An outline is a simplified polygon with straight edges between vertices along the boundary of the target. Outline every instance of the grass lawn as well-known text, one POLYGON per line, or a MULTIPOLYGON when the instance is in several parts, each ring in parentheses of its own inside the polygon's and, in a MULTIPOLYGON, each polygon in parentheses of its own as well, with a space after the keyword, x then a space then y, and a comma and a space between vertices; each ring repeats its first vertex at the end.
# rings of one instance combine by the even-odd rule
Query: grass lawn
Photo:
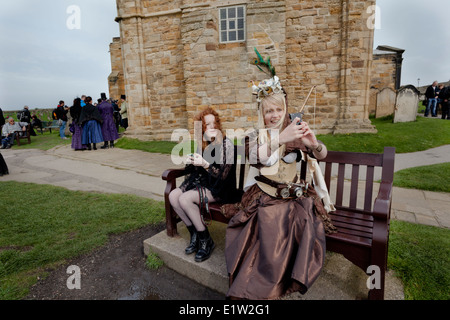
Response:
POLYGON ((31 145, 25 140, 21 140, 21 146, 17 146, 16 141, 13 147, 15 149, 33 149, 48 150, 56 146, 61 145, 71 145, 71 139, 63 140, 60 138, 58 129, 53 129, 52 132, 46 131, 41 134, 40 131, 35 129, 37 136, 31 136, 31 145))
POLYGON ((439 164, 411 168, 398 171, 394 175, 394 186, 408 188, 432 191, 441 192, 450 192, 450 184, 448 180, 450 176, 450 163, 445 163, 439 164))
POLYGON ((382 153, 385 146, 391 146, 396 148, 396 153, 406 153, 426 150, 443 145, 450 144, 450 121, 432 118, 417 117, 416 122, 392 123, 392 117, 378 118, 380 119, 371 118, 372 124, 376 126, 378 133, 374 134, 350 134, 328 135, 317 135, 318 139, 324 142, 329 150, 355 152, 382 153))
POLYGON ((13 299, 20 299, 27 294, 29 287, 36 282, 37 277, 45 277, 47 271, 69 259, 91 251, 107 243, 108 235, 117 234, 136 229, 149 224, 155 224, 165 221, 164 203, 129 195, 104 194, 72 191, 52 186, 13 182, 0 182, 0 300, 13 299))
POLYGON ((401 279, 404 285, 405 296, 405 300, 450 300, 450 230, 446 229, 393 220, 391 223, 388 259, 388 267, 394 270, 396 275, 401 279))

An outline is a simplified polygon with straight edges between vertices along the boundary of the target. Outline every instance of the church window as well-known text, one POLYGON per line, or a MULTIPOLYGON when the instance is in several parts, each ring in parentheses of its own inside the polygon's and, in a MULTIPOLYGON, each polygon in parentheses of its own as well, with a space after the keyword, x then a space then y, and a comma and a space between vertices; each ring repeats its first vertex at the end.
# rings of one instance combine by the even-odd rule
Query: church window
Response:
POLYGON ((245 6, 233 6, 231 7, 225 7, 219 9, 220 28, 220 43, 241 42, 245 41, 245 6))

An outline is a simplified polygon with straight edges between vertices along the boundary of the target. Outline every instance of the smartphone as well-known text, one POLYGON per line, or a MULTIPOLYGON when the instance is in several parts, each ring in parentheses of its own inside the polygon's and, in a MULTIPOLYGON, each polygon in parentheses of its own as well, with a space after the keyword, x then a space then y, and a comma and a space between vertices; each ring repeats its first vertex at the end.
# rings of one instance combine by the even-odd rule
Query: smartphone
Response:
POLYGON ((298 124, 299 126, 302 121, 302 117, 303 119, 304 112, 299 112, 297 113, 289 114, 291 122, 296 118, 296 117, 300 119, 297 123, 297 126, 298 124))

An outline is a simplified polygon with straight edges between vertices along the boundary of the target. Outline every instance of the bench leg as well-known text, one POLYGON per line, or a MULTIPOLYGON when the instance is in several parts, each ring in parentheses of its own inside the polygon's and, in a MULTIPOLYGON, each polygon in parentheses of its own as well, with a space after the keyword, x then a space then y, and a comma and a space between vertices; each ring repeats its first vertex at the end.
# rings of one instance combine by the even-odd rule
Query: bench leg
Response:
POLYGON ((372 251, 371 265, 379 267, 380 273, 379 275, 380 277, 379 281, 380 287, 369 290, 369 297, 368 295, 369 300, 384 300, 385 282, 385 275, 387 268, 387 242, 386 238, 388 238, 384 232, 380 232, 380 234, 385 236, 381 237, 382 241, 377 241, 376 233, 374 234, 372 251))
POLYGON ((166 226, 167 234, 169 237, 173 237, 177 235, 178 234, 177 229, 177 222, 175 217, 176 217, 173 212, 173 210, 170 204, 171 203, 167 201, 165 205, 166 205, 166 226))
POLYGON ((174 237, 178 234, 177 229, 177 220, 176 218, 177 216, 172 207, 170 203, 169 196, 170 192, 175 189, 175 182, 173 181, 168 181, 166 188, 164 197, 165 199, 166 224, 167 235, 170 237, 174 237))

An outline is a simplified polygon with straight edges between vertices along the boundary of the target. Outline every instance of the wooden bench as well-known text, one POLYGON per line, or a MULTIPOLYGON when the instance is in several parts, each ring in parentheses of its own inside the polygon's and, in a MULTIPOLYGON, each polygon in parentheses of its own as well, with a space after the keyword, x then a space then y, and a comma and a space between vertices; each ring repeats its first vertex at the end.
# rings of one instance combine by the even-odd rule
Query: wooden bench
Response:
POLYGON ((29 123, 26 128, 26 131, 16 131, 15 139, 17 143, 18 146, 22 145, 21 144, 20 140, 27 140, 29 144, 31 143, 30 128, 31 125, 29 123))
MULTIPOLYGON (((390 217, 394 169, 395 147, 385 147, 382 154, 329 151, 327 157, 321 161, 321 167, 324 167, 324 177, 332 201, 335 205, 336 211, 330 213, 331 219, 339 232, 326 236, 326 247, 328 251, 339 253, 368 274, 368 266, 378 266, 380 271, 380 287, 369 290, 368 298, 372 300, 384 300, 385 275, 387 263, 390 217), (376 167, 381 167, 381 181, 377 192, 376 188, 378 184, 373 180, 376 167), (345 172, 347 166, 351 166, 350 180, 345 178, 345 172), (358 194, 359 184, 365 189, 364 194, 358 194), (373 201, 373 193, 376 197, 373 201)), ((169 193, 176 188, 176 179, 185 176, 185 169, 170 169, 163 172, 162 179, 167 181, 165 192, 166 226, 168 235, 173 238, 177 233, 177 222, 180 221, 169 202, 169 193)), ((212 219, 225 223, 229 221, 220 211, 221 203, 212 203, 210 207, 212 219)), ((239 170, 235 170, 241 191, 244 184, 246 164, 238 164, 239 170)), ((305 178, 306 170, 306 165, 302 160, 301 165, 301 176, 305 178)))

